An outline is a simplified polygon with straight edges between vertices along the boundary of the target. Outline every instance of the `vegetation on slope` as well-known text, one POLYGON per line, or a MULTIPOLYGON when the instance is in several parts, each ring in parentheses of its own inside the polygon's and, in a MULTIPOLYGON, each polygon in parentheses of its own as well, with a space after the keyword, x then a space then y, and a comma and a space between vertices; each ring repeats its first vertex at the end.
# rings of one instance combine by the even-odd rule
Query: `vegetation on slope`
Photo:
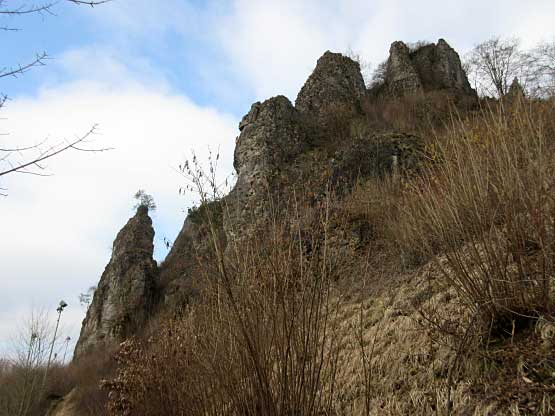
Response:
POLYGON ((553 343, 553 294, 554 228, 553 171, 554 103, 519 101, 485 107, 469 113, 450 113, 450 124, 431 127, 425 140, 427 160, 419 170, 387 177, 361 179, 348 196, 338 196, 330 191, 317 203, 299 194, 272 209, 264 230, 226 252, 214 237, 214 259, 202 259, 203 276, 207 283, 199 302, 190 306, 182 316, 165 321, 144 339, 130 340, 120 350, 118 375, 108 383, 110 414, 303 414, 552 414, 555 409, 553 343))

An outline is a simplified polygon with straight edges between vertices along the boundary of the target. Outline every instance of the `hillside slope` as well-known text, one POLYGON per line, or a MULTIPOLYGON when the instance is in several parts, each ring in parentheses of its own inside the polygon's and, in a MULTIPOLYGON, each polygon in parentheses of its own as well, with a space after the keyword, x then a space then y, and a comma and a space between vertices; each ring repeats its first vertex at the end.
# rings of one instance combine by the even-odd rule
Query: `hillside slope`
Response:
MULTIPOLYGON (((159 267, 152 265, 151 228, 132 234, 141 250, 115 250, 84 323, 76 354, 78 360, 113 347, 118 349, 116 373, 102 384, 108 393, 109 414, 157 415, 182 414, 309 415, 554 414, 553 283, 555 237, 553 223, 553 102, 529 102, 521 95, 484 108, 468 82, 457 53, 442 39, 412 51, 401 41, 392 44, 383 82, 367 91, 357 62, 339 54, 325 52, 293 104, 281 95, 255 104, 240 122, 234 157, 237 181, 230 194, 204 199, 203 204, 190 212, 168 256, 159 267), (128 305, 121 290, 134 296, 128 305)), ((119 247, 132 223, 151 224, 144 208, 120 233, 113 247, 119 247)), ((186 172, 201 189, 211 182, 193 165, 186 172)))

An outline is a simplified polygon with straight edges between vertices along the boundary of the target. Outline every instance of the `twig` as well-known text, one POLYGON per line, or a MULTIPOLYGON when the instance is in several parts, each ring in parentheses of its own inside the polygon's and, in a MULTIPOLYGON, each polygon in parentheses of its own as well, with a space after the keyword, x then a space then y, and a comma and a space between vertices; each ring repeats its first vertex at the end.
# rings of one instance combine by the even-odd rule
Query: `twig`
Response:
POLYGON ((30 161, 18 164, 6 170, 0 172, 0 177, 12 173, 22 171, 22 173, 30 173, 25 169, 33 165, 41 169, 45 169, 38 163, 51 158, 67 150, 73 149, 78 151, 99 152, 111 150, 113 148, 87 149, 77 147, 78 144, 86 142, 86 139, 95 133, 98 125, 94 125, 86 134, 72 141, 61 147, 58 145, 54 145, 42 153, 36 158, 30 161))

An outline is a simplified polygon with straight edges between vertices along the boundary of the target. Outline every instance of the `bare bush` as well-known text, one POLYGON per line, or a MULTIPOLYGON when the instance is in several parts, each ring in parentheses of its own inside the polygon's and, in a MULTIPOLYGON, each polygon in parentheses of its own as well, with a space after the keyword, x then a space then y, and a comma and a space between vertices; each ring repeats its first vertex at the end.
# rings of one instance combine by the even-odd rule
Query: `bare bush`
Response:
POLYGON ((327 212, 324 207, 315 219, 303 218, 294 214, 289 219, 299 223, 309 221, 313 228, 301 230, 300 226, 293 227, 286 221, 269 221, 267 230, 233 248, 233 254, 225 258, 215 256, 213 265, 204 264, 203 273, 207 286, 202 295, 202 302, 191 308, 183 319, 163 325, 163 329, 151 338, 146 346, 131 342, 126 345, 120 355, 121 365, 118 377, 109 385, 111 414, 158 415, 180 414, 185 410, 190 414, 246 414, 273 415, 294 414, 313 415, 331 411, 336 387, 334 382, 338 367, 337 357, 340 335, 332 322, 337 303, 332 293, 332 282, 339 278, 340 270, 330 257, 326 237, 327 212), (151 387, 147 390, 139 388, 146 383, 151 387), (310 246, 311 256, 305 255, 310 246))

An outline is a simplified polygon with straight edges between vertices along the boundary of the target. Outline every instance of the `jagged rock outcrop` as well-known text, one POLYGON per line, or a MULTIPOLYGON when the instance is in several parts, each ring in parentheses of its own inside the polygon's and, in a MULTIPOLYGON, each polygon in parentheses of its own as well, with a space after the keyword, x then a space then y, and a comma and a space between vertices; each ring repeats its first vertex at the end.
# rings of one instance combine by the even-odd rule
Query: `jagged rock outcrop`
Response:
MULTIPOLYGON (((144 293, 131 301, 130 309, 138 309, 139 321, 151 299, 157 299, 160 307, 176 313, 195 296, 203 283, 199 263, 209 264, 213 249, 210 230, 204 220, 207 214, 211 215, 222 246, 228 255, 231 242, 239 243, 247 236, 252 237, 267 219, 268 201, 285 201, 295 193, 295 198, 305 194, 309 204, 316 203, 330 183, 346 194, 357 179, 387 174, 399 170, 411 170, 417 167, 423 153, 422 143, 417 136, 395 132, 384 134, 371 131, 362 111, 362 101, 373 97, 366 89, 358 63, 347 57, 328 51, 322 56, 298 95, 294 107, 287 97, 278 96, 254 104, 239 124, 240 135, 236 140, 234 159, 237 181, 232 191, 222 200, 191 210, 169 254, 160 267, 155 296, 150 294, 153 286, 151 276, 157 271, 146 266, 141 278, 128 277, 125 270, 112 271, 112 263, 119 261, 115 255, 104 274, 92 307, 84 323, 83 334, 78 347, 96 342, 97 337, 122 338, 115 334, 111 321, 125 319, 126 311, 114 308, 123 281, 142 282, 136 291, 144 293)), ((441 38, 436 45, 426 45, 413 51, 401 41, 392 43, 385 82, 380 94, 403 95, 436 90, 445 90, 474 97, 475 93, 470 87, 457 53, 441 38)), ((150 253, 138 263, 149 264, 152 252, 150 253)))
POLYGON ((307 147, 306 133, 303 129, 298 112, 287 98, 283 96, 278 96, 259 103, 253 104, 249 112, 242 120, 239 126, 241 133, 237 139, 234 155, 234 167, 238 176, 234 191, 244 196, 255 193, 260 186, 269 183, 277 170, 284 167, 307 147))
POLYGON ((200 231, 196 223, 188 216, 185 221, 181 230, 174 242, 171 249, 166 258, 160 267, 160 278, 159 289, 161 293, 160 301, 171 309, 177 311, 181 305, 187 302, 188 298, 196 294, 195 283, 195 272, 198 267, 198 260, 194 254, 197 250, 198 243, 206 240, 200 231))
POLYGON ((395 41, 390 48, 390 54, 387 63, 386 81, 388 92, 395 96, 402 96, 417 93, 422 91, 422 84, 417 71, 411 60, 410 51, 407 45, 401 41, 395 41))
POLYGON ((275 192, 284 186, 282 179, 291 176, 287 172, 293 167, 295 158, 306 150, 308 143, 306 132, 302 124, 300 114, 286 97, 279 96, 253 104, 248 114, 244 116, 239 125, 240 134, 236 141, 234 157, 234 167, 237 173, 237 181, 232 191, 223 200, 191 210, 169 254, 161 266, 160 277, 160 300, 165 308, 175 310, 179 308, 195 295, 202 279, 198 272, 199 259, 212 255, 211 232, 205 222, 206 215, 211 215, 223 248, 230 239, 237 242, 257 228, 258 222, 265 220, 264 207, 270 193, 275 192))
POLYGON ((102 275, 91 304, 82 325, 81 332, 75 351, 76 358, 86 353, 110 344, 119 342, 134 332, 145 323, 149 316, 155 299, 155 292, 157 277, 157 266, 153 258, 153 245, 154 231, 147 207, 141 205, 135 214, 119 232, 113 244, 112 256, 102 275))
MULTIPOLYGON (((317 199, 324 191, 330 177, 335 184, 347 192, 346 183, 361 175, 375 175, 379 171, 391 171, 394 155, 404 168, 405 164, 403 140, 410 145, 415 141, 414 136, 396 135, 394 139, 372 135, 362 140, 339 140, 327 122, 336 115, 347 125, 352 118, 361 117, 361 101, 365 96, 366 90, 358 63, 337 53, 326 52, 318 61, 314 70, 297 96, 295 107, 285 96, 278 96, 254 104, 239 124, 240 135, 237 140, 233 159, 238 181, 228 196, 207 209, 218 218, 215 223, 225 245, 232 241, 239 244, 247 236, 253 236, 266 220, 269 200, 284 202, 298 189, 297 196, 308 194, 317 199)), ((213 248, 206 243, 210 239, 200 211, 196 210, 187 219, 167 258, 161 266, 160 298, 165 308, 176 309, 196 294, 199 283, 198 258, 209 255, 213 248)))
POLYGON ((431 91, 445 91, 458 96, 477 97, 476 92, 471 88, 457 52, 443 39, 439 39, 437 44, 428 44, 411 51, 407 45, 400 41, 394 42, 390 48, 390 55, 387 62, 387 68, 385 76, 385 83, 377 89, 379 93, 397 97, 431 91))
POLYGON ((254 227, 257 218, 262 218, 263 207, 271 192, 275 192, 284 185, 282 179, 289 176, 285 173, 293 167, 295 158, 306 150, 309 146, 309 141, 299 113, 287 98, 283 96, 277 96, 260 103, 253 104, 249 112, 242 120, 239 126, 241 132, 236 142, 234 157, 234 167, 237 173, 237 181, 234 188, 226 200, 231 220, 226 223, 225 228, 229 238, 235 238, 254 227))
POLYGON ((318 59, 316 67, 300 91, 295 102, 295 107, 302 113, 309 114, 317 117, 331 110, 336 110, 341 107, 354 111, 360 109, 360 100, 366 95, 366 87, 360 69, 359 63, 339 53, 333 53, 327 50, 322 57, 318 59))
POLYGON ((448 44, 444 39, 439 39, 437 44, 429 44, 417 49, 414 53, 412 59, 422 83, 424 90, 448 90, 462 94, 475 95, 476 93, 471 87, 466 74, 462 67, 461 61, 457 52, 452 48, 448 44))

